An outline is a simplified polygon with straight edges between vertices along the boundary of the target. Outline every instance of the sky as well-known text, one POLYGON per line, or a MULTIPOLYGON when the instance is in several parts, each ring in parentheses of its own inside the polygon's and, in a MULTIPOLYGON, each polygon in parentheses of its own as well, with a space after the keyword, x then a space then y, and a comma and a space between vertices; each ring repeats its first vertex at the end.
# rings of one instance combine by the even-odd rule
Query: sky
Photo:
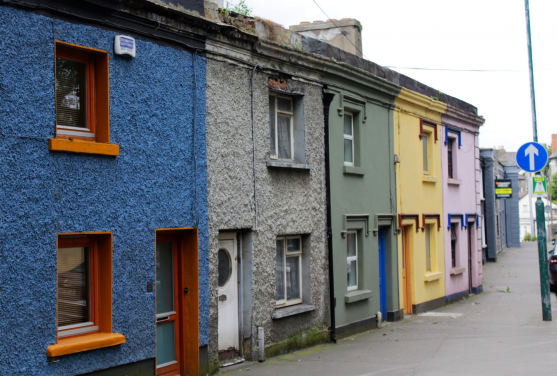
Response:
MULTIPOLYGON (((329 17, 325 16, 312 0, 245 0, 248 7, 252 8, 253 15, 272 20, 286 27, 305 21, 350 18, 358 19, 363 27, 362 33, 363 53, 367 59, 384 66, 389 66, 398 71, 442 92, 470 103, 478 108, 478 113, 487 120, 480 130, 480 147, 504 147, 508 151, 516 151, 522 144, 533 140, 524 0, 382 0, 316 0, 329 17), (479 72, 431 71, 404 69, 408 67, 465 70, 497 70, 494 72, 479 72)), ((557 44, 557 0, 530 0, 530 9, 538 133, 538 142, 551 143, 551 133, 557 133, 556 122, 551 120, 555 99, 554 91, 557 86, 557 65, 555 61, 557 44)), ((229 1, 236 4, 240 0, 229 1)))

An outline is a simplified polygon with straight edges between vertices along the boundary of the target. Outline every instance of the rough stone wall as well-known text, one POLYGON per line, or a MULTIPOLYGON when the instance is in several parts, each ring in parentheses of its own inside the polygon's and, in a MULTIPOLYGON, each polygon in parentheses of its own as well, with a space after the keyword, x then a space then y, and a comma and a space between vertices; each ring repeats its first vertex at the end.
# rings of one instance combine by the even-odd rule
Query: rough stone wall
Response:
MULTIPOLYGON (((328 300, 324 150, 322 87, 289 79, 285 91, 304 95, 304 111, 306 163, 313 166, 313 170, 281 169, 267 167, 266 162, 270 160, 269 107, 269 76, 257 69, 254 79, 256 162, 258 217, 257 228, 253 234, 252 336, 253 352, 256 353, 257 326, 265 327, 266 347, 293 334, 313 329, 326 330, 328 319, 328 300), (275 309, 276 277, 276 236, 290 234, 311 234, 311 279, 312 301, 315 311, 273 321, 271 317, 275 309)), ((251 115, 251 89, 252 68, 209 59, 207 66, 207 134, 210 277, 210 340, 209 351, 210 363, 217 363, 218 333, 217 267, 218 235, 220 230, 241 229, 251 229, 255 227, 252 126, 251 115)))
POLYGON ((159 228, 199 227, 200 299, 200 344, 208 344, 208 292, 205 120, 205 59, 197 56, 195 82, 191 53, 136 39, 138 56, 132 59, 113 56, 114 37, 119 32, 71 23, 0 5, 2 36, 0 43, 0 205, 0 375, 75 375, 156 357, 155 292, 147 292, 147 283, 156 281, 155 246, 155 230, 159 228), (112 320, 113 332, 126 336, 126 344, 64 356, 58 363, 47 364, 46 348, 57 341, 57 234, 63 232, 113 232, 113 291, 112 320), (105 50, 109 53, 110 91, 110 142, 120 146, 119 157, 49 152, 48 139, 55 137, 54 40, 105 50), (193 156, 193 117, 194 81, 198 94, 195 148, 197 176, 193 156))

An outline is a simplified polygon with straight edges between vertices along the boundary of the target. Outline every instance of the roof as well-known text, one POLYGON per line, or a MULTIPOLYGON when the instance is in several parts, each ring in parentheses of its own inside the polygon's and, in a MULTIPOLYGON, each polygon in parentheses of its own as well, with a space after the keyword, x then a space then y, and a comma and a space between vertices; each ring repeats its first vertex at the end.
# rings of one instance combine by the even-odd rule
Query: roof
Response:
POLYGON ((557 152, 556 152, 552 154, 547 158, 550 159, 557 159, 557 152))

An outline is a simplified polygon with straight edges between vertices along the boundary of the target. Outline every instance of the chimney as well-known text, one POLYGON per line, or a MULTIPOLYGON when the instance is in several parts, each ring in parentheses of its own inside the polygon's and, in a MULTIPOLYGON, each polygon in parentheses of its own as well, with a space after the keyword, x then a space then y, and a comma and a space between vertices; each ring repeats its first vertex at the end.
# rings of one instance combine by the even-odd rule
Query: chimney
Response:
POLYGON ((557 152, 557 134, 552 134, 552 139, 551 143, 552 149, 552 154, 556 152, 557 152))
POLYGON ((290 26, 289 29, 302 35, 318 39, 362 58, 362 42, 361 33, 362 27, 360 22, 357 19, 343 18, 341 20, 331 19, 326 21, 302 22, 298 25, 290 26))

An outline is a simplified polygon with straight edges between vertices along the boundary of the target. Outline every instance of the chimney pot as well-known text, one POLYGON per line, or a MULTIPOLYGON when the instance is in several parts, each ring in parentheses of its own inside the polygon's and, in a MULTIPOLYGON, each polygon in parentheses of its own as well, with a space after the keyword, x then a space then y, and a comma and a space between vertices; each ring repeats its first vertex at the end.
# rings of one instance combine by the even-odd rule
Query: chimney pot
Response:
POLYGON ((341 18, 341 20, 351 20, 351 18, 341 18))
POLYGON ((310 22, 306 21, 302 21, 304 22, 300 22, 300 24, 310 24, 310 22))
POLYGON ((320 20, 317 20, 312 23, 321 23, 324 21, 320 20))
POLYGON ((337 19, 329 19, 326 21, 337 21, 337 19))
POLYGON ((557 152, 557 134, 552 134, 552 142, 551 147, 552 145, 552 154, 556 152, 557 152))

